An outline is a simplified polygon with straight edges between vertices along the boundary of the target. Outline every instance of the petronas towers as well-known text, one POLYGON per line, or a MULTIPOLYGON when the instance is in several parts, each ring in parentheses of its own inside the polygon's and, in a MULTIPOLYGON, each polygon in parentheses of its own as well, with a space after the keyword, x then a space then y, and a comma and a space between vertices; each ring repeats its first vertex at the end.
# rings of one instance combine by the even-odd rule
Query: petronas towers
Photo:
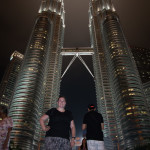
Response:
MULTIPOLYGON (((102 113, 105 125, 104 136, 106 140, 107 149, 115 149, 120 148, 120 150, 131 149, 138 143, 144 143, 150 136, 150 114, 139 74, 136 65, 120 24, 119 18, 111 1, 109 0, 90 0, 89 11, 89 28, 91 40, 91 48, 94 53, 91 53, 93 60, 94 76, 96 91, 98 111, 102 113)), ((62 53, 65 26, 64 5, 63 0, 43 0, 33 29, 28 43, 23 62, 17 81, 13 98, 10 108, 9 113, 14 122, 14 126, 11 137, 15 144, 22 148, 24 150, 36 150, 41 146, 43 135, 39 123, 40 116, 47 110, 56 106, 56 101, 59 95, 62 63, 62 53)))

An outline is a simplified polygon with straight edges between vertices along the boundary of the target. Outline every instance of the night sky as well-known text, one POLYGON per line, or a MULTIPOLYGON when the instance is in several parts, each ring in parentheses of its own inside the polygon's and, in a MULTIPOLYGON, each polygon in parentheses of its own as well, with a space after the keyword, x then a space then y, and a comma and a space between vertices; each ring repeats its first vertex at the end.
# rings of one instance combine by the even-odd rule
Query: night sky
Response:
MULTIPOLYGON (((2 77, 5 69, 9 61, 10 55, 16 50, 24 54, 27 45, 30 34, 34 24, 41 1, 42 0, 31 0, 27 1, 21 0, 0 0, 0 43, 1 47, 0 54, 0 80, 2 77)), ((78 135, 80 134, 79 129, 81 125, 81 122, 83 115, 87 110, 87 106, 90 102, 96 104, 95 87, 94 82, 92 77, 85 68, 79 60, 77 59, 72 65, 64 77, 61 82, 61 94, 66 96, 67 100, 67 108, 72 110, 75 120, 76 125, 78 129, 78 135)), ((138 0, 113 0, 116 10, 120 17, 121 23, 126 37, 130 45, 142 47, 146 48, 150 48, 150 0, 136 1, 138 0)), ((90 47, 90 40, 88 26, 88 16, 89 0, 64 0, 65 6, 66 15, 65 22, 66 26, 64 43, 64 47, 90 47)), ((87 57, 83 57, 87 64, 93 72, 91 63, 92 63, 91 56, 87 57)), ((64 57, 63 66, 63 71, 68 64, 71 57, 64 57)))

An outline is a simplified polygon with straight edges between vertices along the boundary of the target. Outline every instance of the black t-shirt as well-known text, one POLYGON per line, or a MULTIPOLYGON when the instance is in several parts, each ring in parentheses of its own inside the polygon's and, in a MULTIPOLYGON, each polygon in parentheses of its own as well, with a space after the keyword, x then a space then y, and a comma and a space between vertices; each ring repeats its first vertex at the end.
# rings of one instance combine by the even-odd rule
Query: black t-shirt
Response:
POLYGON ((46 115, 50 116, 49 117, 49 121, 48 126, 50 126, 50 130, 46 132, 46 137, 60 137, 64 138, 69 139, 70 129, 70 124, 73 119, 72 113, 70 111, 66 110, 64 111, 66 112, 61 112, 56 109, 57 108, 53 108, 49 110, 46 113, 46 115))
POLYGON ((95 111, 91 111, 87 113, 86 113, 83 120, 83 124, 86 124, 87 125, 87 129, 86 136, 87 140, 96 140, 103 141, 103 133, 101 127, 101 123, 103 123, 103 118, 101 114, 95 111))

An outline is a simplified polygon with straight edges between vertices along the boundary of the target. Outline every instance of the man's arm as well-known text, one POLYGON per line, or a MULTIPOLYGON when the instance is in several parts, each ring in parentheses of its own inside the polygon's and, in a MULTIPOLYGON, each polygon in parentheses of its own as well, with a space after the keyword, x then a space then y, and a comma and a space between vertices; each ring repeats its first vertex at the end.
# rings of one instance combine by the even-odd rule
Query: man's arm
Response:
POLYGON ((43 115, 40 119, 40 124, 42 128, 43 131, 48 131, 50 128, 51 127, 45 126, 45 122, 48 118, 49 120, 49 116, 45 114, 46 115, 43 115))
POLYGON ((72 148, 75 144, 75 140, 76 132, 74 121, 72 120, 70 124, 71 132, 72 136, 71 141, 71 146, 72 148))
POLYGON ((82 136, 85 137, 86 137, 86 132, 87 124, 82 124, 82 129, 83 131, 82 136))
POLYGON ((82 124, 82 130, 85 130, 87 128, 87 124, 82 124))

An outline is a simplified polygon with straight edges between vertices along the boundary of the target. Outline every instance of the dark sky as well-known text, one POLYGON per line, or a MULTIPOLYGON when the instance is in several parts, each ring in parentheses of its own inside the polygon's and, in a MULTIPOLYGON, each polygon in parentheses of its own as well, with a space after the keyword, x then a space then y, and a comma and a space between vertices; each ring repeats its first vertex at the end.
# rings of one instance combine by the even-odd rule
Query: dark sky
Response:
MULTIPOLYGON (((41 1, 42 0, 0 0, 0 43, 1 47, 0 54, 0 78, 1 78, 7 65, 9 61, 10 56, 14 50, 24 53, 30 34, 34 24, 41 1)), ((121 23, 125 34, 130 44, 131 45, 148 48, 150 48, 150 0, 113 0, 116 9, 120 17, 121 23)), ((72 110, 75 117, 76 124, 81 123, 81 119, 86 111, 87 104, 92 102, 95 103, 95 89, 93 79, 87 71, 83 66, 78 59, 77 59, 62 80, 61 93, 67 97, 68 108, 72 110)), ((66 27, 65 34, 64 47, 86 47, 90 46, 90 42, 88 26, 88 14, 89 0, 64 0, 65 5, 66 17, 66 22, 65 20, 66 27)), ((66 58, 64 57, 64 61, 63 70, 71 58, 72 57, 66 58)), ((87 63, 91 66, 91 57, 83 57, 87 63)))

